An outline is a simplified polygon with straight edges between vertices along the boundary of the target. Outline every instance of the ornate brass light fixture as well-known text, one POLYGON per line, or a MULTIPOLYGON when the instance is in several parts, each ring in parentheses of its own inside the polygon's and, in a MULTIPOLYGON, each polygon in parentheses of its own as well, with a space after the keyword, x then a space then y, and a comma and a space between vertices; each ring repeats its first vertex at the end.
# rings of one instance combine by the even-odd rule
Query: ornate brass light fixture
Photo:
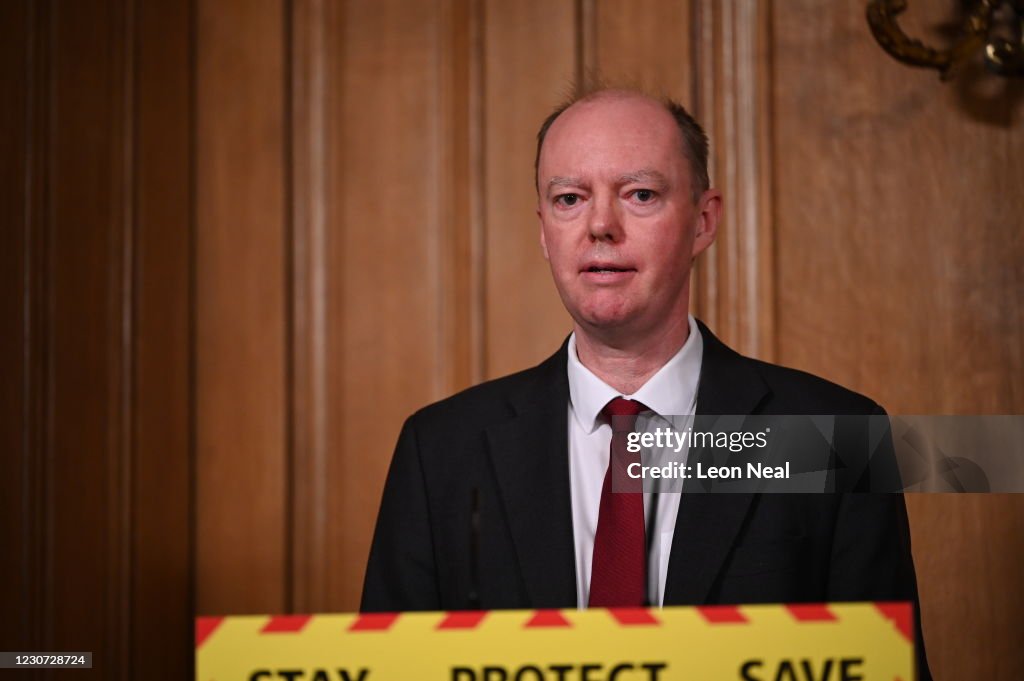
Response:
POLYGON ((966 16, 960 28, 960 36, 951 47, 941 50, 930 47, 906 35, 897 23, 897 16, 907 9, 907 0, 870 0, 867 9, 867 19, 875 39, 892 56, 905 64, 938 69, 942 80, 949 80, 961 66, 979 51, 983 50, 985 63, 992 72, 1005 76, 1024 76, 1024 0, 965 0, 966 16))

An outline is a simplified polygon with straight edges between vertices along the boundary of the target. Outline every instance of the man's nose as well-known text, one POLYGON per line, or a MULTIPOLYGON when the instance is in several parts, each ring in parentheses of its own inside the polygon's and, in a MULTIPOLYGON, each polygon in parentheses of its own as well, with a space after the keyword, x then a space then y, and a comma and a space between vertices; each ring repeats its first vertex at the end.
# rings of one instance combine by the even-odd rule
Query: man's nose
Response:
POLYGON ((619 242, 624 236, 622 221, 614 197, 600 198, 595 197, 592 202, 592 207, 588 223, 590 238, 595 241, 604 241, 619 242))

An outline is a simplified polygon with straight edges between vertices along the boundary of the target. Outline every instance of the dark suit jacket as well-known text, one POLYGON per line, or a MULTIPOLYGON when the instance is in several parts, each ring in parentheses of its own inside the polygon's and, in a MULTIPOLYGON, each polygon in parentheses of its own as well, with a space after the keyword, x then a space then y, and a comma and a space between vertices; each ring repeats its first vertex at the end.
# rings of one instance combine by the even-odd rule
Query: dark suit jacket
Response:
MULTIPOLYGON (((365 611, 568 608, 577 607, 568 446, 566 345, 537 367, 472 388, 420 410, 405 422, 389 471, 368 564, 361 608, 365 611), (471 551, 474 495, 478 498, 479 548, 471 551)), ((905 504, 901 494, 683 494, 679 507, 664 595, 664 605, 911 600, 918 603, 905 504)), ((812 375, 746 358, 726 347, 701 324, 704 352, 696 408, 700 414, 885 414, 873 401, 812 375)))

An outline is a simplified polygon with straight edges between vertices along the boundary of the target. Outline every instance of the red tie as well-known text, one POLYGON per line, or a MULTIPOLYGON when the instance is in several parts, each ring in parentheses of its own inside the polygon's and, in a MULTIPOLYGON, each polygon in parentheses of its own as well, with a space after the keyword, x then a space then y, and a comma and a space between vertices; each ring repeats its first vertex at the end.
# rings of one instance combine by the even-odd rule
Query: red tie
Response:
POLYGON ((637 415, 646 408, 640 402, 615 397, 602 411, 610 420, 613 429, 609 466, 603 483, 598 522, 594 546, 589 601, 589 607, 638 607, 646 604, 646 567, 647 559, 643 497, 641 479, 631 479, 627 474, 628 464, 640 462, 640 454, 627 452, 627 434, 633 430, 637 415), (613 493, 613 475, 616 481, 613 493))

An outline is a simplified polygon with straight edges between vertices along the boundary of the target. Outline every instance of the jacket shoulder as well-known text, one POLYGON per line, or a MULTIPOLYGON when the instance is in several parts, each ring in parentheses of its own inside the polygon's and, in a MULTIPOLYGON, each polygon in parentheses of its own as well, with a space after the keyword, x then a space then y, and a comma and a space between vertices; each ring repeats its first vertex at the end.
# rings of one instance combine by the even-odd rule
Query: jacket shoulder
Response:
POLYGON ((536 367, 487 381, 468 388, 448 397, 420 408, 410 417, 417 425, 479 419, 480 417, 497 416, 508 413, 510 409, 509 398, 527 387, 532 380, 536 367))
POLYGON ((752 409, 738 413, 761 413, 771 415, 865 415, 885 413, 876 402, 865 396, 811 373, 744 356, 725 345, 698 319, 697 323, 704 340, 704 352, 698 400, 698 409, 703 399, 708 413, 728 413, 725 409, 731 408, 752 409))
POLYGON ((754 366, 771 390, 771 395, 767 407, 776 413, 853 415, 883 413, 882 408, 871 398, 821 377, 808 372, 750 358, 743 358, 754 366))
POLYGON ((559 351, 537 366, 472 386, 446 398, 423 407, 407 419, 407 426, 413 426, 420 434, 452 433, 453 429, 464 433, 481 430, 514 417, 521 410, 549 406, 565 400, 568 394, 563 345, 559 351))

